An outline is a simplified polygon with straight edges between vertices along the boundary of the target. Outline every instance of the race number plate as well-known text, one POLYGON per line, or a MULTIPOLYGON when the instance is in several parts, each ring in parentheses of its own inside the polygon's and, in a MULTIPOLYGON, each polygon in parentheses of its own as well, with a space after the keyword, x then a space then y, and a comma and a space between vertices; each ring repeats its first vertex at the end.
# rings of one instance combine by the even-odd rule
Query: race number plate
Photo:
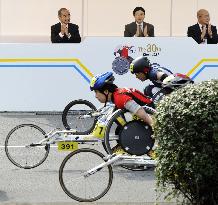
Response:
POLYGON ((58 142, 58 150, 61 151, 73 151, 78 149, 78 142, 58 142))

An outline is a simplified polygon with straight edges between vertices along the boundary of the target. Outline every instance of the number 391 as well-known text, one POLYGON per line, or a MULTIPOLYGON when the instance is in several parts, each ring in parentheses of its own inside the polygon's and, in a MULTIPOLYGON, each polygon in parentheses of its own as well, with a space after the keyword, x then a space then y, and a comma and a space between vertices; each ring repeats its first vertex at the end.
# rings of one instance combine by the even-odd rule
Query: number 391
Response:
POLYGON ((58 145, 58 150, 63 151, 70 151, 78 149, 78 143, 74 142, 59 142, 58 145))

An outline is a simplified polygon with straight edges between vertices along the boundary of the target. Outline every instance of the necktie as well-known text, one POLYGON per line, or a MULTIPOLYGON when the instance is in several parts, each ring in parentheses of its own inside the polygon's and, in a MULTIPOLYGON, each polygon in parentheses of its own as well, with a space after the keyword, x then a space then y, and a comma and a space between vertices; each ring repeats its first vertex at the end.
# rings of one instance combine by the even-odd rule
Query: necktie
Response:
POLYGON ((141 25, 137 25, 139 26, 139 37, 144 37, 141 25))
POLYGON ((208 37, 207 27, 206 26, 203 26, 201 27, 203 32, 204 27, 206 27, 206 33, 204 39, 207 39, 208 37))
POLYGON ((204 26, 202 24, 201 28, 201 32, 203 32, 204 26))

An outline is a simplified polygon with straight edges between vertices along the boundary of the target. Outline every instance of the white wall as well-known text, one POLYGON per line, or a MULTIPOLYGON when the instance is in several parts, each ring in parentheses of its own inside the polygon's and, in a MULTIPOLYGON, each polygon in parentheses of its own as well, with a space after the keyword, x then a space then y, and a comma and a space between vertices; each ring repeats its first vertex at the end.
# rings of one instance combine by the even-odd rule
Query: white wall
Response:
POLYGON ((1 0, 0 16, 1 34, 3 36, 50 36, 50 26, 58 22, 59 22, 58 17, 58 10, 63 7, 68 8, 71 12, 71 20, 80 26, 82 25, 82 1, 76 0, 1 0))
POLYGON ((183 0, 181 1, 177 0, 173 0, 172 3, 172 35, 175 36, 186 36, 187 34, 187 27, 197 23, 197 19, 196 14, 198 9, 197 6, 197 0, 183 0))
MULTIPOLYGON (((143 38, 101 37, 87 37, 82 43, 78 44, 4 44, 0 44, 0 91, 1 95, 0 106, 0 111, 60 111, 71 101, 77 99, 86 99, 92 102, 97 106, 97 99, 95 99, 93 92, 90 92, 89 83, 91 76, 82 66, 83 65, 94 75, 108 71, 112 71, 112 63, 115 59, 114 50, 120 45, 126 45, 130 46, 134 49, 133 53, 129 52, 132 58, 143 55, 145 51, 149 56, 149 60, 153 63, 157 63, 175 73, 181 73, 185 74, 191 72, 190 78, 195 76, 195 83, 206 80, 218 78, 218 46, 207 46, 195 44, 193 39, 184 37, 179 39, 171 37, 159 38, 146 38, 146 42, 143 38), (157 45, 160 49, 158 55, 152 55, 156 53, 147 51, 148 45, 157 45), (205 58, 209 59, 199 64, 197 63, 205 58), (77 61, 71 59, 76 58, 80 60, 81 64, 77 61), (202 66, 206 66, 204 70, 202 66)), ((121 87, 133 87, 142 90, 148 82, 141 82, 134 77, 129 71, 123 75, 115 74, 116 84, 121 87)))
POLYGON ((137 6, 142 6, 146 11, 145 16, 145 20, 155 26, 155 32, 160 36, 169 36, 170 26, 170 0, 163 0, 165 1, 157 0, 123 0, 85 0, 86 7, 85 12, 87 15, 85 18, 85 36, 123 36, 125 24, 130 23, 134 21, 133 13, 133 9, 137 6))
POLYGON ((50 42, 50 26, 58 21, 57 12, 59 8, 64 7, 68 8, 71 11, 72 21, 80 26, 80 32, 82 36, 123 36, 124 26, 134 20, 132 13, 133 9, 137 6, 141 6, 145 8, 146 12, 145 20, 155 26, 155 36, 186 36, 187 27, 197 22, 196 15, 197 10, 203 8, 209 10, 211 17, 211 23, 218 26, 218 0, 163 0, 91 0, 0 0, 0 42, 9 42, 21 38, 21 41, 28 42, 41 41, 50 42))

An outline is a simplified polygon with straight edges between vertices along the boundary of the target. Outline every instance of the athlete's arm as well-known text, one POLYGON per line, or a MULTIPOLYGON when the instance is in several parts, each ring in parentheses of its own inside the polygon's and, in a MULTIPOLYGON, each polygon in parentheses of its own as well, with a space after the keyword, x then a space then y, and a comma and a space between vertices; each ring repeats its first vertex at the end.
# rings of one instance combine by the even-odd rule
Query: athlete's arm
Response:
POLYGON ((144 109, 141 107, 135 114, 145 122, 151 126, 152 126, 153 122, 153 121, 150 115, 146 113, 144 109))
POLYGON ((133 100, 128 100, 130 101, 127 101, 124 107, 132 113, 139 117, 140 118, 145 122, 149 124, 151 127, 153 122, 151 116, 145 112, 145 110, 138 104, 133 100))
POLYGON ((168 75, 164 73, 159 71, 158 73, 157 71, 157 80, 161 81, 162 83, 163 81, 168 75))

